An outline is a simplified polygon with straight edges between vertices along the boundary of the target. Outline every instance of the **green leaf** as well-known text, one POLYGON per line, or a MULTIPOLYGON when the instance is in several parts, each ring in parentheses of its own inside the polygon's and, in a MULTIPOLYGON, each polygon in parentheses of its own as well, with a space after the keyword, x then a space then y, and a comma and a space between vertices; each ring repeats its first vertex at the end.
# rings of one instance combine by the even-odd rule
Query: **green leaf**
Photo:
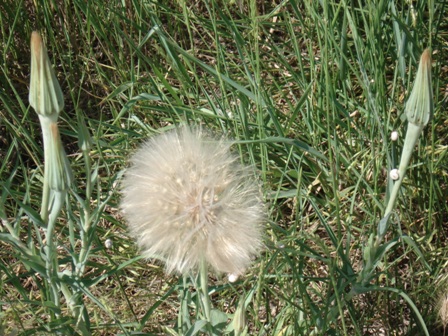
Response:
POLYGON ((227 314, 221 311, 216 309, 212 309, 211 312, 210 317, 213 327, 221 329, 226 325, 228 318, 227 314))
POLYGON ((430 273, 433 270, 427 262, 423 254, 417 245, 417 244, 410 236, 406 235, 402 235, 401 238, 405 243, 411 247, 414 251, 421 259, 421 260, 430 273))
POLYGON ((189 336, 198 335, 201 331, 208 323, 207 321, 203 320, 197 320, 193 325, 187 332, 185 335, 185 336, 189 336))
POLYGON ((377 235, 382 238, 385 234, 388 228, 388 222, 392 213, 390 211, 386 216, 381 219, 378 225, 377 231, 377 235))
POLYGON ((258 140, 247 140, 237 141, 236 143, 240 144, 247 143, 283 143, 291 145, 301 150, 309 152, 311 154, 316 157, 325 161, 328 161, 328 158, 326 156, 304 142, 296 139, 292 139, 280 137, 269 137, 264 139, 258 140))
POLYGON ((367 287, 358 286, 356 289, 356 294, 362 294, 370 292, 380 291, 387 292, 392 292, 397 294, 401 296, 408 304, 412 310, 420 325, 421 329, 424 333, 424 335, 428 336, 430 335, 423 318, 414 303, 408 295, 399 289, 388 287, 371 286, 367 287))
POLYGON ((52 310, 56 315, 60 315, 61 313, 61 309, 54 304, 53 302, 49 301, 44 301, 42 305, 52 310))

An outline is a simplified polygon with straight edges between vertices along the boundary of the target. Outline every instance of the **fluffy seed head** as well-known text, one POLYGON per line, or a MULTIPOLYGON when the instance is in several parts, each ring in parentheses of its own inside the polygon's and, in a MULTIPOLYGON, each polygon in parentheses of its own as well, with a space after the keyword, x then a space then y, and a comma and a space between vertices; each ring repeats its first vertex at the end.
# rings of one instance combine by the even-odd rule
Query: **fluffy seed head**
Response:
POLYGON ((146 142, 131 158, 131 167, 127 170, 122 185, 123 198, 121 206, 129 226, 130 233, 136 240, 144 255, 149 258, 158 258, 165 261, 168 274, 174 271, 185 273, 198 270, 200 262, 204 260, 216 271, 237 274, 242 274, 249 265, 252 257, 258 253, 262 245, 262 223, 264 219, 264 209, 258 184, 248 169, 239 164, 238 157, 230 153, 230 143, 223 140, 218 141, 208 137, 204 131, 199 129, 191 130, 185 127, 177 131, 172 131, 155 137, 146 142))
POLYGON ((438 305, 438 313, 440 321, 444 329, 448 326, 448 293, 444 292, 439 298, 437 305, 438 305))

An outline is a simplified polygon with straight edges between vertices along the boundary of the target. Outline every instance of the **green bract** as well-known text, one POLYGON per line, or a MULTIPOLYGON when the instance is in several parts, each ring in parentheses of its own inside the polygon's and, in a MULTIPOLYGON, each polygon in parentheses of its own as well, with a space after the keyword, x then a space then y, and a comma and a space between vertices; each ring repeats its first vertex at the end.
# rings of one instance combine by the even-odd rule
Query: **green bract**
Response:
POLYGON ((53 122, 49 122, 39 116, 41 120, 41 124, 43 133, 44 141, 46 164, 46 176, 48 179, 48 185, 51 190, 58 191, 63 191, 71 184, 72 174, 64 149, 63 149, 58 128, 57 123, 53 122))

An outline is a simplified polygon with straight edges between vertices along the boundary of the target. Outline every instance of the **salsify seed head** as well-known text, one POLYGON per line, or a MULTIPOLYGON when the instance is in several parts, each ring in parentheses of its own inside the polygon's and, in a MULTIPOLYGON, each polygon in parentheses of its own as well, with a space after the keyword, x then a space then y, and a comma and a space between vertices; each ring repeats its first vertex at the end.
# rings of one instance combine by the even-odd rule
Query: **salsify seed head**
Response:
POLYGON ((121 206, 129 226, 130 233, 137 241, 145 257, 164 259, 167 272, 189 273, 197 271, 203 260, 216 271, 237 274, 242 274, 262 247, 262 225, 265 219, 265 213, 259 186, 251 170, 239 163, 239 158, 230 152, 230 142, 223 140, 215 140, 203 130, 184 127, 152 138, 141 146, 133 156, 122 183, 123 196, 121 206))

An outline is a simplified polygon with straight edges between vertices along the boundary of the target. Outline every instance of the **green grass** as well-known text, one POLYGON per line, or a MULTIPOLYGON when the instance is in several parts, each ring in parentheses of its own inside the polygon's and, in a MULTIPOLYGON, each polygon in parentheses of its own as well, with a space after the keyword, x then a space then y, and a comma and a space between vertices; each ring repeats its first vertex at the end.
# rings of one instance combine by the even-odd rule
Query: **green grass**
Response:
POLYGON ((8 222, 23 245, 37 256, 29 259, 3 224, 0 235, 0 334, 83 334, 62 298, 60 315, 48 303, 46 280, 38 273, 42 233, 39 218, 43 173, 43 149, 38 118, 28 102, 30 52, 29 39, 34 28, 41 31, 66 99, 59 121, 61 136, 76 179, 56 229, 59 271, 72 268, 82 240, 80 221, 86 208, 91 215, 90 253, 82 279, 65 279, 68 287, 78 289, 88 317, 88 329, 93 335, 130 334, 167 335, 169 328, 175 328, 180 301, 194 313, 195 292, 181 278, 165 276, 161 263, 141 259, 119 212, 119 182, 129 155, 145 139, 181 123, 200 124, 235 139, 242 160, 257 167, 268 205, 269 220, 266 224, 266 249, 250 270, 235 284, 230 285, 224 276, 210 278, 213 306, 231 315, 237 308, 240 296, 248 298, 246 317, 249 335, 330 335, 423 335, 418 319, 420 315, 432 336, 444 332, 438 321, 436 303, 440 293, 446 293, 448 250, 446 246, 448 217, 448 140, 445 90, 447 86, 447 8, 443 1, 390 1, 235 1, 140 1, 112 2, 52 0, 36 6, 33 1, 4 1, 0 6, 1 47, 0 106, 0 217, 8 222), (427 46, 433 50, 434 115, 417 144, 386 239, 389 243, 404 233, 415 241, 425 260, 401 240, 385 254, 366 292, 347 299, 362 267, 363 250, 385 211, 388 190, 387 171, 398 164, 407 122, 401 118, 416 75, 419 56, 427 46), (79 122, 84 120, 93 142, 86 159, 78 145, 79 122), (390 136, 392 129, 401 133, 394 158, 390 136), (107 238, 114 242, 111 250, 103 246, 107 238), (410 298, 418 313, 403 298, 410 298), (89 184, 86 168, 92 172, 89 184))

